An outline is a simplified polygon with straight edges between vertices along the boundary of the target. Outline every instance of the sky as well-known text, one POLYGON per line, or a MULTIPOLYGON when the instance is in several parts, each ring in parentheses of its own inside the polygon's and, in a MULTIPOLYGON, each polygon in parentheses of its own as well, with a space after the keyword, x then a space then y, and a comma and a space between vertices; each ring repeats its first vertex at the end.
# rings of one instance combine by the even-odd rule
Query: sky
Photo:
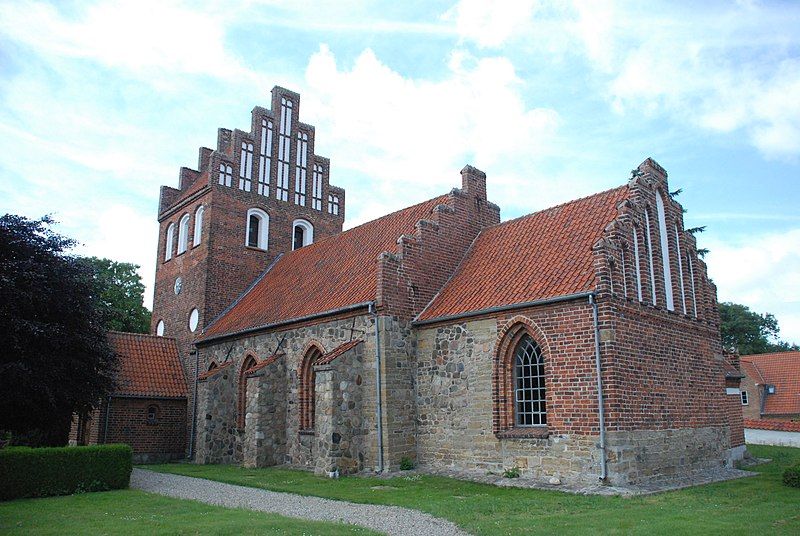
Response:
POLYGON ((0 210, 34 218, 51 213, 59 222, 57 230, 80 241, 78 252, 136 263, 147 286, 145 302, 150 307, 156 260, 159 185, 177 186, 179 167, 196 167, 198 147, 215 146, 217 127, 248 129, 253 106, 270 106, 270 89, 277 84, 301 93, 300 120, 316 126, 316 153, 331 158, 331 183, 347 189, 347 228, 460 186, 459 171, 467 162, 487 172, 489 198, 501 206, 503 220, 623 184, 637 165, 650 156, 668 170, 671 190, 680 188, 686 227, 707 226, 698 237, 721 301, 733 301, 777 316, 783 340, 800 341, 800 2, 774 2, 476 1, 224 1, 0 1, 0 210))

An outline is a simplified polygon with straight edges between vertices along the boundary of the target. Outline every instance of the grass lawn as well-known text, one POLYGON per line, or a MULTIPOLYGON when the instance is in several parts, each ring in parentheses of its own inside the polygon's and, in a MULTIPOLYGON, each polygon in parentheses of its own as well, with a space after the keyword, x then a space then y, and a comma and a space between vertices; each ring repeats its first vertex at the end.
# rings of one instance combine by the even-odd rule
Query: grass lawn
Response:
POLYGON ((348 477, 335 480, 317 477, 308 472, 277 468, 245 469, 234 466, 180 464, 142 466, 154 470, 261 488, 363 503, 399 505, 424 511, 453 521, 471 533, 480 534, 556 533, 653 534, 800 534, 800 489, 790 488, 781 484, 781 472, 789 465, 800 462, 800 449, 752 445, 748 447, 755 456, 773 459, 771 463, 752 468, 759 476, 635 498, 583 496, 551 491, 503 488, 439 477, 415 475, 384 480, 366 477, 348 477))
POLYGON ((174 499, 132 490, 119 490, 99 493, 87 493, 68 496, 18 500, 0 503, 0 534, 9 535, 120 534, 168 534, 172 535, 193 534, 252 534, 331 535, 376 534, 368 530, 341 524, 307 521, 240 509, 230 509, 208 505, 193 501, 174 499))

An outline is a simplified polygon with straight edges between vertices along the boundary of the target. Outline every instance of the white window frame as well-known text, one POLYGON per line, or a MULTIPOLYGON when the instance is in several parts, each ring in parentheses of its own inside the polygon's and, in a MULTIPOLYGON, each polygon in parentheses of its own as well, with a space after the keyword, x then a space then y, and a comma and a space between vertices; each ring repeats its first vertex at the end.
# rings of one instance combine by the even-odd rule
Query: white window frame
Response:
POLYGON ((268 250, 269 222, 269 215, 264 210, 256 208, 252 208, 247 211, 245 223, 246 230, 245 237, 245 246, 253 248, 254 246, 250 245, 250 220, 251 216, 256 216, 259 220, 259 226, 257 239, 256 241, 258 249, 264 250, 268 250))
POLYGON ((328 194, 328 213, 334 215, 338 215, 340 206, 339 199, 338 195, 334 194, 328 194))
POLYGON ((202 231, 204 211, 204 206, 200 205, 195 211, 194 222, 193 243, 193 247, 199 245, 202 239, 202 231))
POLYGON ((164 260, 167 261, 171 259, 173 254, 174 242, 174 235, 175 225, 174 223, 170 223, 166 230, 165 237, 165 253, 164 260))
POLYGON ((188 319, 187 326, 190 332, 195 332, 199 326, 199 310, 196 308, 192 308, 189 314, 188 319))
POLYGON ((748 406, 749 404, 749 398, 748 393, 745 389, 740 391, 741 402, 743 406, 748 406))
POLYGON ((276 198, 282 201, 288 201, 290 169, 290 155, 293 102, 285 98, 281 98, 281 114, 279 132, 278 163, 276 191, 276 198))
POLYGON ((239 189, 250 192, 252 187, 252 171, 253 149, 253 143, 244 139, 241 144, 240 170, 239 189))
POLYGON ((297 219, 293 221, 291 238, 292 242, 292 249, 295 250, 294 238, 295 228, 300 227, 304 229, 303 242, 302 247, 312 244, 314 240, 314 228, 312 224, 306 220, 302 219, 297 219))
POLYGON ((322 188, 324 168, 321 164, 313 164, 312 191, 312 208, 319 211, 322 211, 322 188))
POLYGON ((258 194, 268 197, 271 173, 271 158, 273 127, 273 121, 262 117, 261 126, 261 131, 259 161, 258 194))
POLYGON ((232 185, 232 174, 233 170, 231 165, 224 163, 220 163, 219 168, 219 184, 224 186, 231 187, 232 185))
POLYGON ((164 336, 165 328, 165 323, 163 319, 160 319, 157 324, 156 329, 156 335, 159 336, 164 336))
POLYGON ((178 229, 178 238, 177 255, 180 255, 186 252, 188 248, 188 244, 189 224, 190 216, 187 212, 181 218, 179 222, 178 229))

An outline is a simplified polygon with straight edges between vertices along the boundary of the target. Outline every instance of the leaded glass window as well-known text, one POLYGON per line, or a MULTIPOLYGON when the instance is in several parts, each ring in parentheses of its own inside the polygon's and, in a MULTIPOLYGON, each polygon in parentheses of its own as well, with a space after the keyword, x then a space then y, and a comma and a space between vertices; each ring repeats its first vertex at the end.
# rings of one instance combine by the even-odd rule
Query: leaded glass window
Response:
POLYGON ((545 377, 543 356, 540 347, 529 335, 525 334, 520 340, 514 352, 514 374, 515 426, 533 426, 546 425, 545 377))

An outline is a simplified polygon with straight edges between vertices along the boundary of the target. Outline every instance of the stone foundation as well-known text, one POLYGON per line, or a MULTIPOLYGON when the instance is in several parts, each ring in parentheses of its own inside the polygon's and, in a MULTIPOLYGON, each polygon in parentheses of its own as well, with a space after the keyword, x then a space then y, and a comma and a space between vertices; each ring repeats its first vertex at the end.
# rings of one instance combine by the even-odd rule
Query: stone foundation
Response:
POLYGON ((724 466, 729 448, 729 429, 725 426, 690 429, 640 430, 621 432, 611 432, 607 433, 608 475, 609 483, 613 485, 633 485, 679 478, 683 478, 694 473, 699 473, 724 466))

